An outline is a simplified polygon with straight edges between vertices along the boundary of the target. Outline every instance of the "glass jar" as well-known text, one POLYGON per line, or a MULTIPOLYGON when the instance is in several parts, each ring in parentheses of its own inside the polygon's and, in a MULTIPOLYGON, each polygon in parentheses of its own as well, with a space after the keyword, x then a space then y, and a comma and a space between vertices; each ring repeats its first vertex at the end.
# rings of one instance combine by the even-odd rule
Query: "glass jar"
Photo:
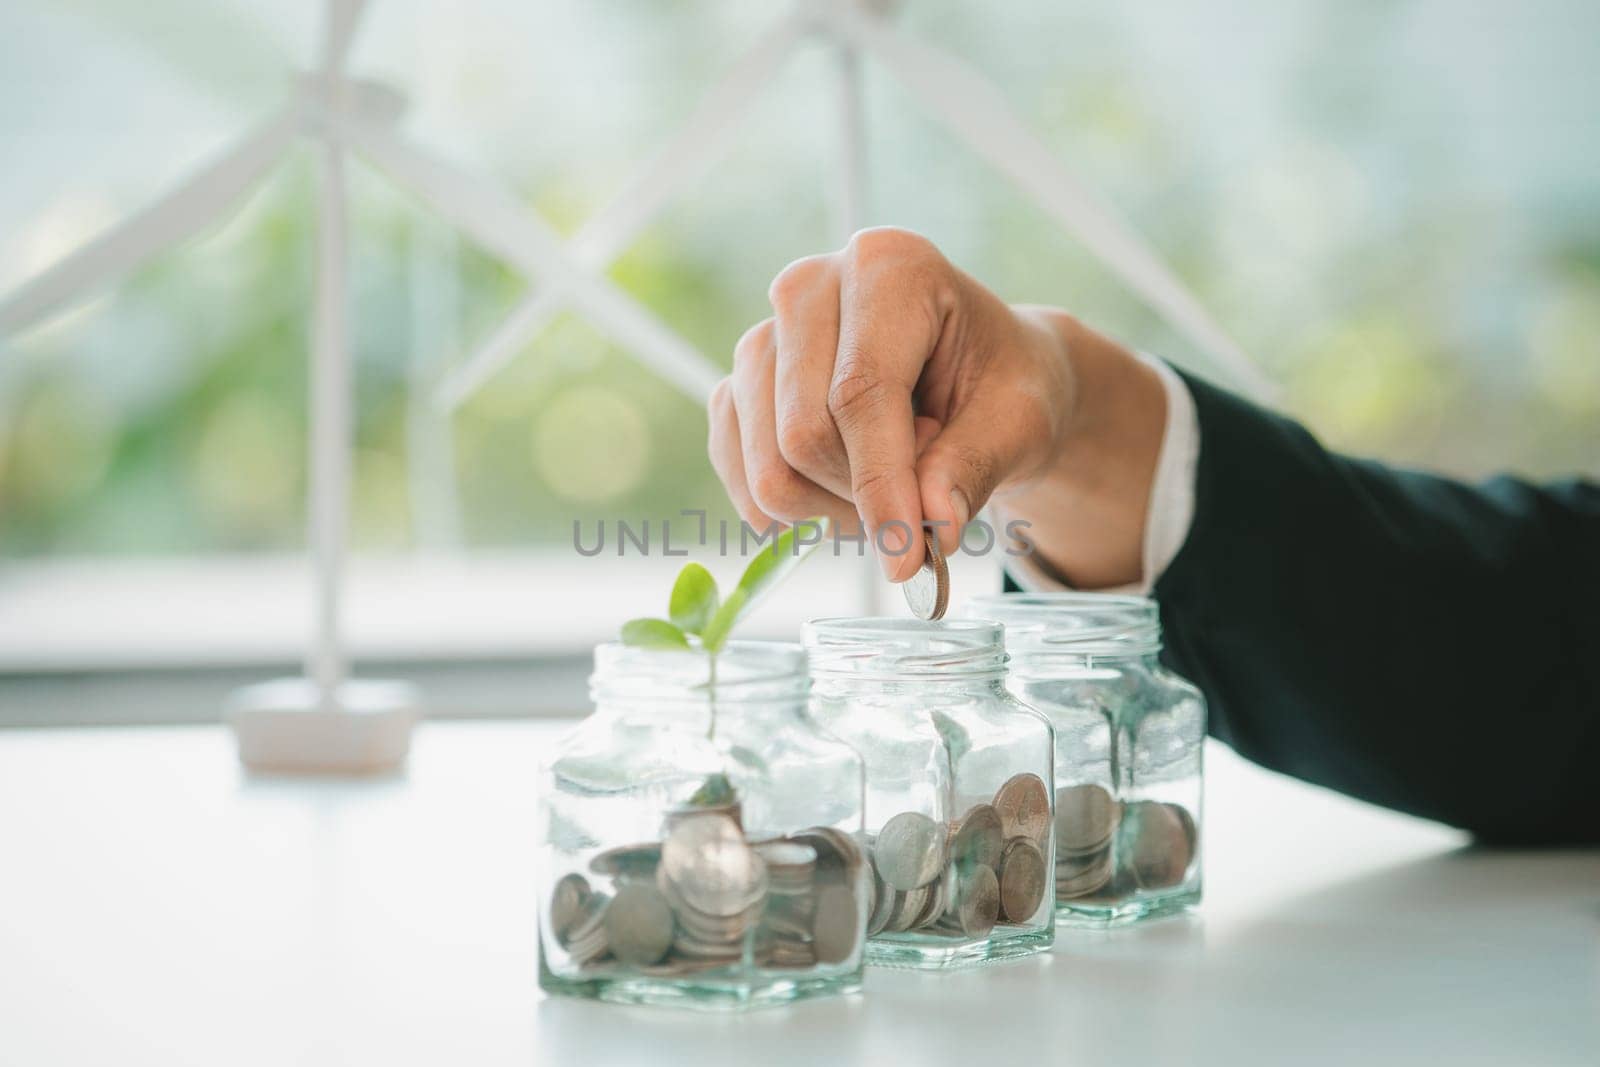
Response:
POLYGON ((1156 602, 1144 597, 1077 593, 1022 593, 978 597, 967 604, 965 615, 1004 623, 1011 664, 1008 685, 1017 697, 1048 715, 1055 729, 1056 913, 1062 923, 1095 926, 1135 921, 1196 905, 1201 895, 1202 760, 1207 706, 1198 689, 1160 664, 1161 630, 1156 602))
POLYGON ((1049 721, 1011 696, 1004 686, 1006 661, 1000 625, 971 621, 930 623, 904 619, 829 619, 807 623, 804 639, 811 656, 814 713, 820 724, 855 747, 866 763, 866 826, 872 885, 867 951, 868 963, 926 969, 953 967, 1046 950, 1054 939, 1053 893, 1052 740, 1049 721))
POLYGON ((734 1010, 859 989, 870 879, 862 846, 863 762, 848 746, 819 728, 808 712, 806 658, 800 645, 732 642, 712 662, 700 652, 645 649, 608 643, 597 648, 591 689, 596 711, 563 740, 541 781, 545 819, 539 892, 540 984, 549 992, 619 1001, 734 1010))

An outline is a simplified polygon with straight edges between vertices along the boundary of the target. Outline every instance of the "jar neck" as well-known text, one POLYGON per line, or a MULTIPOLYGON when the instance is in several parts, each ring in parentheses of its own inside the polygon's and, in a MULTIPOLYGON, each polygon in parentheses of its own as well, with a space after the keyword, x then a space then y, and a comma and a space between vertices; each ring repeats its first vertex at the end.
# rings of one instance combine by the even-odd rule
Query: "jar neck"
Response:
POLYGON ((1152 673, 1161 669, 1159 651, 1145 652, 1078 653, 1019 652, 1012 657, 1011 675, 1018 680, 1080 677, 1086 674, 1103 671, 1152 673))
POLYGON ((967 604, 967 615, 998 621, 1005 626, 1007 646, 1018 668, 1060 667, 1066 669, 1117 663, 1139 663, 1156 666, 1162 645, 1159 612, 1156 602, 1146 597, 1076 593, 1025 593, 978 597, 967 604))
POLYGON ((594 673, 590 677, 590 693, 598 709, 617 712, 643 708, 665 720, 680 717, 688 721, 704 717, 713 707, 719 717, 757 716, 804 709, 810 685, 804 650, 792 643, 731 642, 715 658, 697 650, 665 650, 606 644, 596 648, 594 673))
POLYGON ((933 701, 943 698, 961 698, 976 695, 1004 694, 1006 674, 1002 672, 978 676, 933 677, 919 676, 898 679, 866 677, 856 675, 819 673, 814 680, 814 694, 825 699, 832 696, 851 695, 916 693, 933 701))
POLYGON ((1003 684, 1008 657, 1004 647, 1002 627, 993 623, 968 620, 935 623, 893 618, 819 619, 805 624, 803 641, 810 658, 811 674, 820 688, 858 691, 864 687, 913 687, 923 690, 986 688, 1003 684))

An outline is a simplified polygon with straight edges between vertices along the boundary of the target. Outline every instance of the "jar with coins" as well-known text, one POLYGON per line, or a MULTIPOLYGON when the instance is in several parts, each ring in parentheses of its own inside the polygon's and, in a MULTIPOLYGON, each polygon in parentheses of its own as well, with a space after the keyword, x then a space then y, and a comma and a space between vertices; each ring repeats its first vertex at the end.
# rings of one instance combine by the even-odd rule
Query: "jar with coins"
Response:
POLYGON ((866 764, 866 839, 870 881, 867 959, 872 964, 927 969, 955 967, 1046 950, 1054 940, 1054 825, 1051 793, 1053 741, 1048 720, 1007 693, 1001 626, 975 621, 933 622, 904 619, 832 619, 809 622, 804 630, 814 683, 812 706, 819 723, 860 752, 866 764))
POLYGON ((1201 897, 1200 839, 1206 704, 1198 689, 1160 664, 1161 630, 1156 602, 1143 597, 1074 593, 984 595, 967 603, 965 615, 1004 623, 1011 664, 1008 683, 1015 696, 1048 715, 1055 729, 1055 890, 1058 920, 1066 924, 1095 926, 1129 922, 1194 906, 1201 897))
POLYGON ((731 641, 713 660, 701 652, 606 644, 597 648, 591 685, 595 711, 564 740, 542 773, 543 829, 539 900, 540 982, 549 992, 618 1001, 735 1010, 859 989, 871 882, 863 847, 863 762, 853 750, 818 727, 809 713, 806 656, 800 645, 731 641))

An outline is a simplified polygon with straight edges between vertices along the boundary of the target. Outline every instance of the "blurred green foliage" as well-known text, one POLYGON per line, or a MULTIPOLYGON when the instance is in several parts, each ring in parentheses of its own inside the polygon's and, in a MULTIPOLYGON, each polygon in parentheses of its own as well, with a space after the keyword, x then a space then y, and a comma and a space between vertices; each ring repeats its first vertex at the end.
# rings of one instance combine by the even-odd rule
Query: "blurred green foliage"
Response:
MULTIPOLYGON (((1526 67, 1502 70, 1467 59, 1433 83, 1406 67, 1411 4, 1293 4, 1295 24, 1269 3, 1251 8, 1274 42, 1211 57, 1226 37, 1185 38, 1194 10, 1165 4, 1161 15, 1025 3, 992 11, 941 0, 907 10, 907 29, 965 56, 995 81, 1058 156, 1131 216, 1285 389, 1280 402, 1336 447, 1473 476, 1504 468, 1536 475, 1600 471, 1600 170, 1596 148, 1566 144, 1592 118, 1555 77, 1508 116, 1471 102, 1476 85, 1521 84, 1571 32, 1557 14, 1520 27, 1498 55, 1530 49, 1526 67), (1539 115, 1549 128, 1525 129, 1520 114, 1539 115)), ((302 542, 312 199, 306 162, 296 157, 213 236, 162 256, 114 291, 13 342, 0 373, 0 557, 291 549, 302 542)), ((704 454, 704 413, 575 316, 561 316, 505 371, 449 418, 437 417, 420 393, 487 335, 525 290, 525 280, 455 239, 379 176, 358 169, 352 182, 355 349, 359 389, 354 526, 359 547, 434 548, 445 529, 473 548, 567 544, 575 518, 670 516, 689 506, 731 516, 704 454), (426 315, 444 289, 457 297, 426 315)), ((789 259, 837 244, 826 223, 832 136, 817 88, 827 69, 814 54, 801 57, 758 107, 741 145, 663 215, 610 271, 612 278, 719 363, 764 308, 765 281, 789 259)), ((1197 363, 1155 319, 885 77, 869 73, 873 220, 918 227, 1008 298, 1061 304, 1147 350, 1197 363)), ((625 3, 573 8, 628 26, 635 37, 581 42, 614 50, 633 78, 600 106, 600 75, 575 68, 576 88, 541 103, 534 128, 606 147, 597 161, 548 153, 508 167, 531 206, 571 233, 684 118, 702 90, 769 16, 745 8, 625 3)), ((485 58, 464 85, 501 95, 485 58)), ((1594 40, 1567 60, 1592 86, 1594 40)), ((1469 55, 1477 35, 1438 46, 1469 55)))

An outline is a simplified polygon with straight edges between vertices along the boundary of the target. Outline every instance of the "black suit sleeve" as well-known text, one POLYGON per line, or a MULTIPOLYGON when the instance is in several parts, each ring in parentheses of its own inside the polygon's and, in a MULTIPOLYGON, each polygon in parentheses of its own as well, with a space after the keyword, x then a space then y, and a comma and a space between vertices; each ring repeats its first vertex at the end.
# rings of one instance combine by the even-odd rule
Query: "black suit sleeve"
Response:
POLYGON ((1195 511, 1187 542, 1157 584, 1169 664, 1207 693, 1212 733, 1254 762, 1368 801, 1448 823, 1501 843, 1600 842, 1600 486, 1578 482, 1539 486, 1504 477, 1476 486, 1329 453, 1302 427, 1188 376, 1201 428, 1195 511))

